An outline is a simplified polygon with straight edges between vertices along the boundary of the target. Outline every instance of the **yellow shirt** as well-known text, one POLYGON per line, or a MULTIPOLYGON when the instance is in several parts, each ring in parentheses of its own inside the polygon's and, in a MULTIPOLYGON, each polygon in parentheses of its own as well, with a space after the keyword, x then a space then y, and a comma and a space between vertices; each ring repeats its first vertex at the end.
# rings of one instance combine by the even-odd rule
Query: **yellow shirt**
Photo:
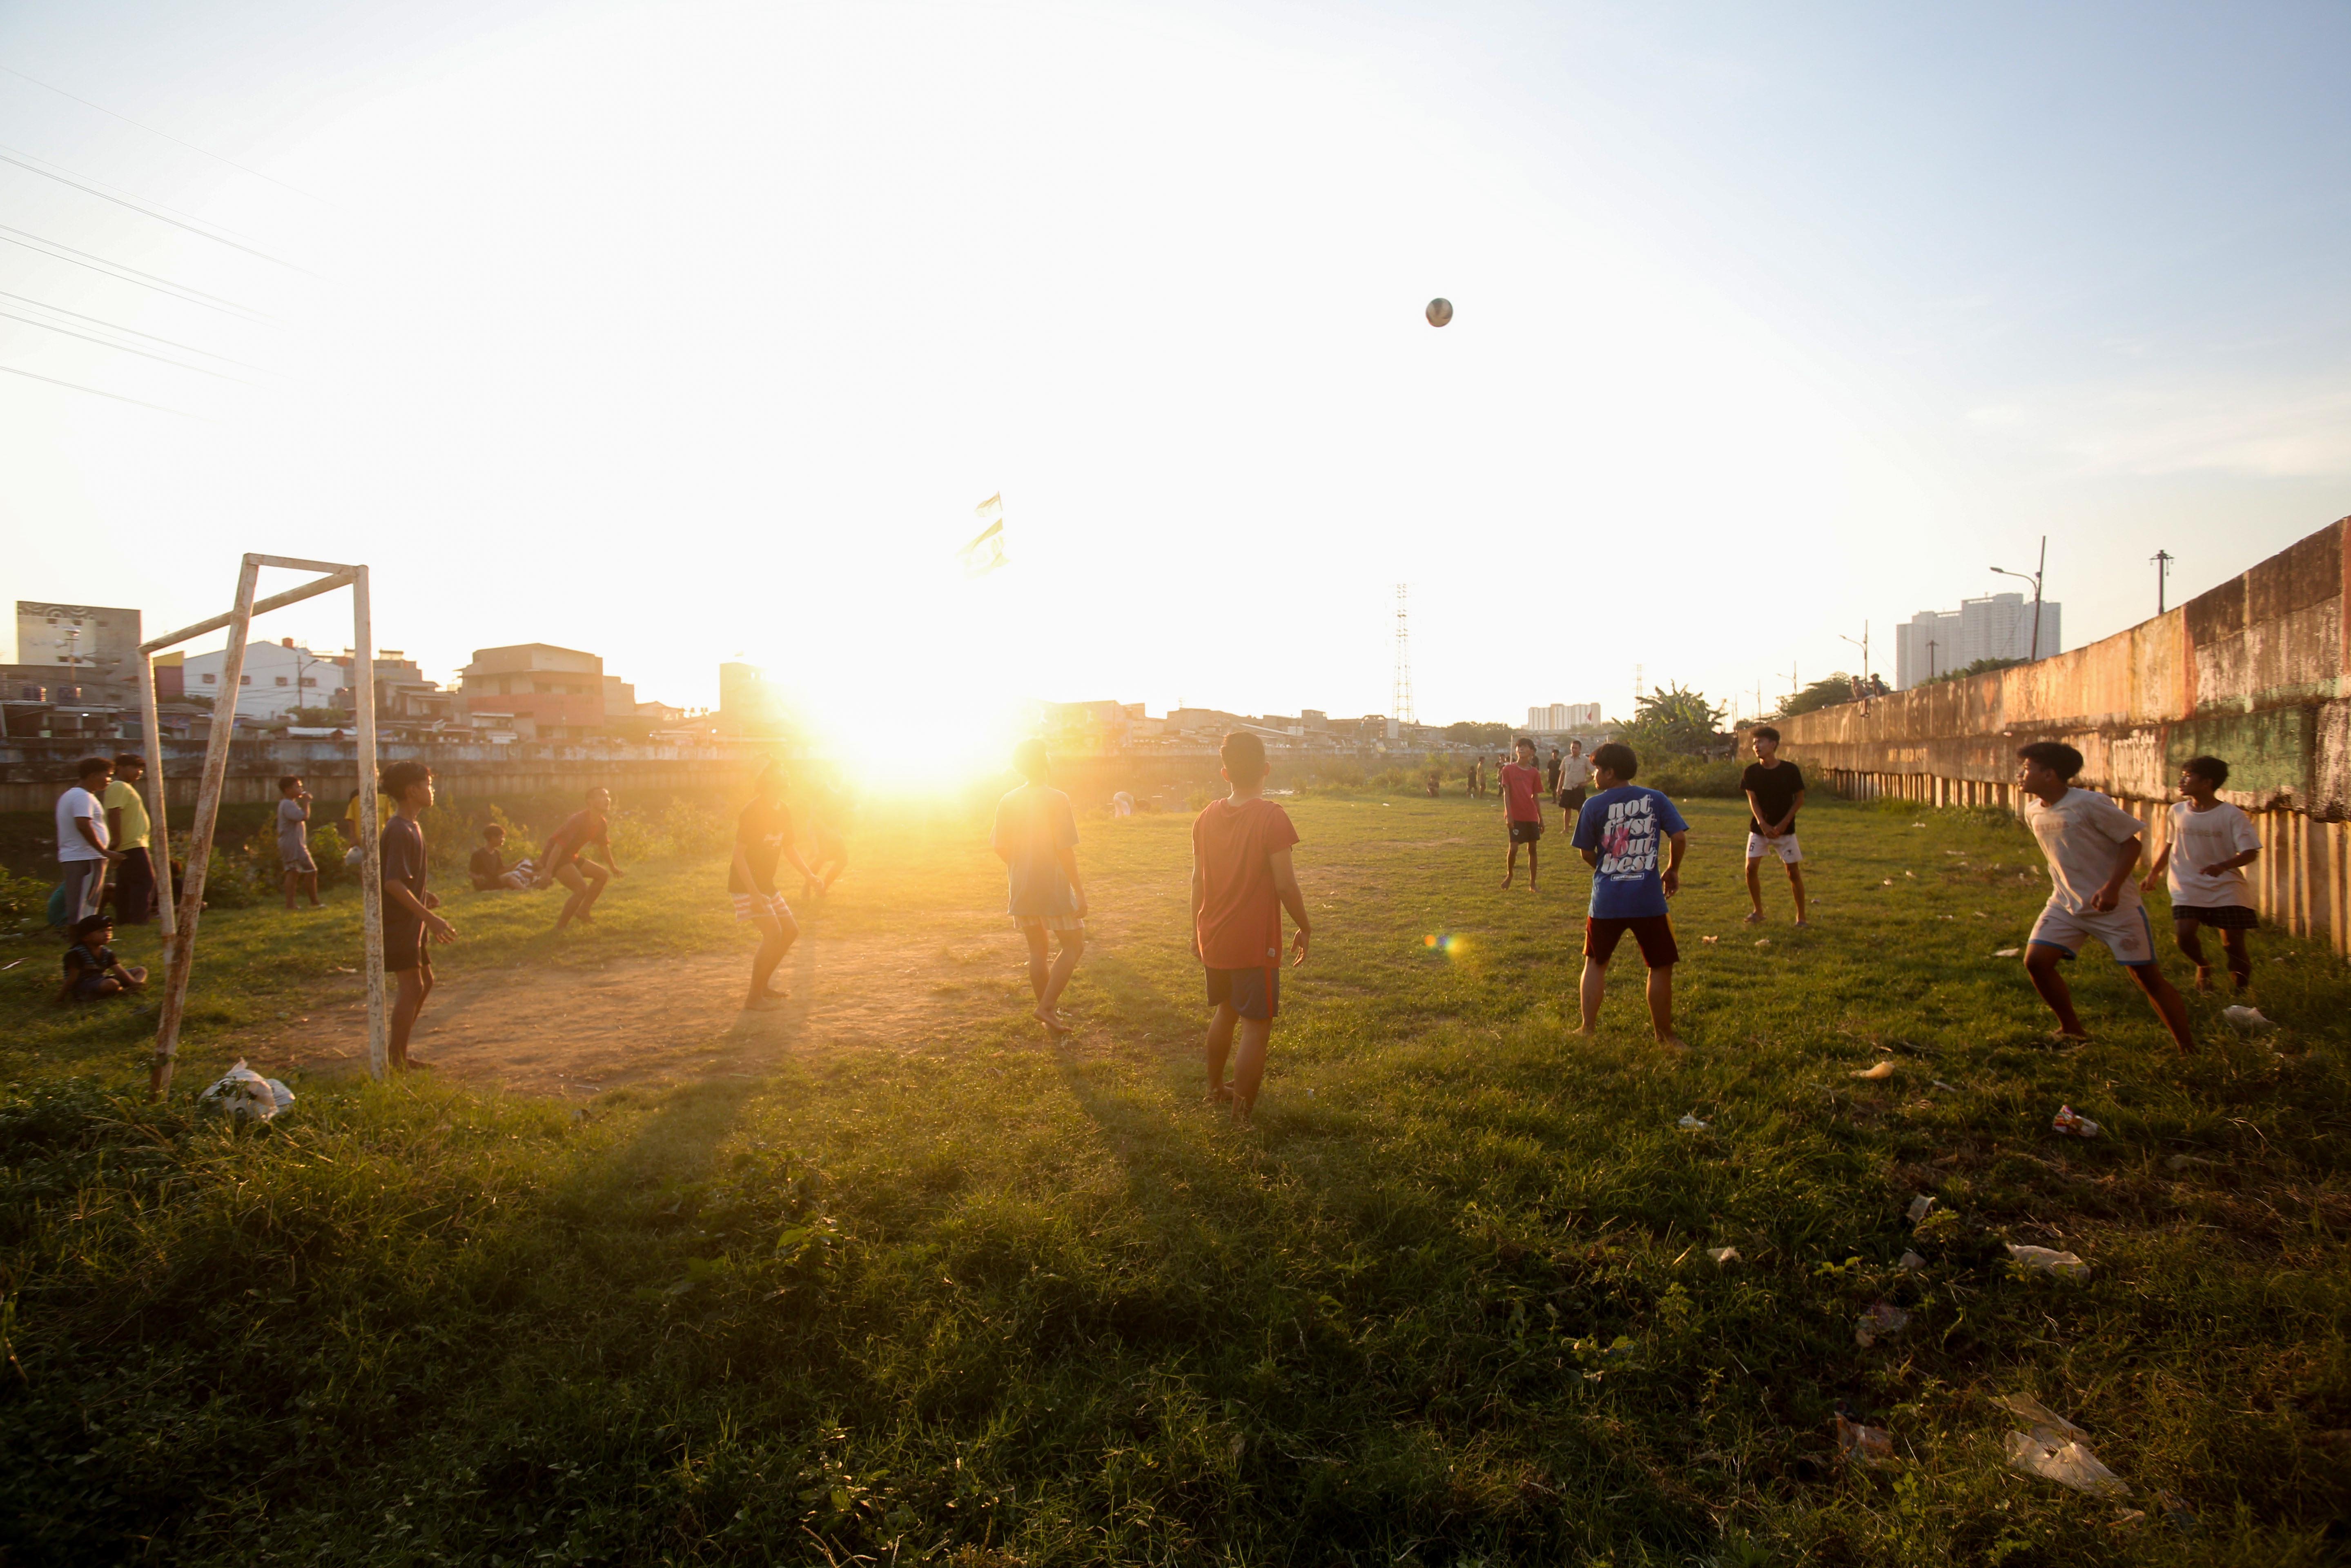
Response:
MULTIPOLYGON (((344 837, 347 843, 355 845, 360 842, 362 831, 360 798, 355 793, 348 804, 345 820, 349 826, 344 837)), ((377 798, 379 832, 389 824, 396 810, 396 805, 389 795, 378 791, 377 798)))
POLYGON ((118 779, 109 784, 99 799, 102 810, 120 812, 121 831, 111 846, 118 849, 146 848, 151 841, 151 819, 139 789, 125 780, 118 779))

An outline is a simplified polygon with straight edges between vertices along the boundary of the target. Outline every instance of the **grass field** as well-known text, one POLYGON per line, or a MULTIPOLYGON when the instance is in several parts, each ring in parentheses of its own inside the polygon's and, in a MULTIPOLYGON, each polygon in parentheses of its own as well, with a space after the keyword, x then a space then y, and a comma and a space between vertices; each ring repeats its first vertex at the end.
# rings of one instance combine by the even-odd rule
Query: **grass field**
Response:
MULTIPOLYGON (((1097 937, 1071 994, 1083 1027, 1050 1046, 1025 1023, 1010 929, 944 943, 974 977, 904 998, 904 1028, 879 1042, 839 1045, 816 1030, 743 1037, 747 1076, 681 1076, 583 1105, 447 1083, 303 1080, 298 1104, 272 1125, 228 1129, 193 1113, 190 1097, 250 1035, 305 1016, 354 948, 349 894, 322 915, 209 915, 181 1092, 153 1109, 140 1097, 152 1015, 49 1007, 57 950, 46 938, 0 942, 0 1543, 9 1563, 2336 1563, 2351 1548, 2351 1192, 2346 1191, 2351 980, 2315 946, 2257 936, 2261 1001, 2286 1027, 2239 1042, 2218 1018, 2220 998, 2191 1002, 2206 1050, 2179 1059, 2116 969, 2095 956, 2076 966, 2082 1010, 2099 1043, 2060 1051, 2012 959, 2046 887, 2030 841, 2014 825, 1908 808, 1815 805, 1805 826, 1817 928, 1794 932, 1775 872, 1767 928, 1738 924, 1742 813, 1694 800, 1692 861, 1677 920, 1685 1056, 1650 1044, 1629 946, 1592 1044, 1569 1040, 1580 920, 1588 882, 1554 832, 1544 893, 1498 889, 1500 831, 1490 806, 1373 796, 1291 801, 1301 882, 1318 924, 1313 961, 1292 977, 1257 1127, 1238 1134, 1196 1103, 1201 1007, 1184 927, 1187 822, 1159 815, 1084 823, 1097 937), (2027 1392, 2091 1433, 2089 1445, 2132 1489, 2118 1505, 2002 1469, 2001 1435, 2017 1423, 1990 1402, 2027 1392), (1839 1461, 1838 1408, 1893 1434, 1894 1464, 1865 1469, 1839 1461), (2020 1274, 2004 1242, 2072 1250, 2091 1267, 2086 1282, 2020 1274), (1883 1300, 1910 1314, 1866 1349, 1856 1317, 1883 1300), (2055 1135, 2061 1102, 2105 1124, 2095 1142, 2055 1135)), ((528 900, 452 896, 447 973, 491 977, 517 964, 583 969, 748 951, 713 895, 718 862, 678 854, 633 866, 595 932, 559 941, 528 900)), ((808 915, 820 990, 831 953, 937 956, 949 924, 998 905, 1000 874, 968 820, 900 824, 886 841, 869 820, 845 882, 808 915)))

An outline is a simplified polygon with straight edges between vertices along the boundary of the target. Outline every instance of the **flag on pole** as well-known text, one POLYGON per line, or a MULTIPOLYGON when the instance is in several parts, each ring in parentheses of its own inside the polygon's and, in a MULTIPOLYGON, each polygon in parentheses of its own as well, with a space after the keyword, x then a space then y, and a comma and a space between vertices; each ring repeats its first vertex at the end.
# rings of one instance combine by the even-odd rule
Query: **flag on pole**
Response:
POLYGON ((1002 505, 1000 493, 977 505, 975 511, 986 525, 980 532, 957 552, 964 573, 967 578, 978 578, 1008 564, 1003 543, 1002 505))

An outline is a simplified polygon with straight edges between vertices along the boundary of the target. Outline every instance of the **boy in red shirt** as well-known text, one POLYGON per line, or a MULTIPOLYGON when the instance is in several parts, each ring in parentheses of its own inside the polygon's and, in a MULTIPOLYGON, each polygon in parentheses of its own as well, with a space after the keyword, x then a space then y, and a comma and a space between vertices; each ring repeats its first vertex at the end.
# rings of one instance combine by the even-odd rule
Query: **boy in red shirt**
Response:
POLYGON ((1515 742, 1516 761, 1502 766, 1500 775, 1509 844, 1504 888, 1512 884, 1520 845, 1525 845, 1529 865, 1531 892, 1537 890, 1537 843, 1545 830, 1540 799, 1544 781, 1542 769, 1537 763, 1537 749, 1531 739, 1521 737, 1515 742))
POLYGON ((1196 955, 1206 967, 1208 999, 1217 1008, 1205 1041, 1210 1102, 1229 1101, 1234 1124, 1247 1124, 1261 1085, 1272 1019, 1278 1015, 1278 983, 1281 952, 1281 911, 1286 908, 1295 925, 1290 967, 1306 960, 1311 929, 1291 864, 1290 849, 1299 838, 1285 810, 1261 797, 1268 767, 1261 739, 1250 733, 1227 735, 1220 748, 1221 773, 1231 787, 1228 798, 1210 803, 1196 819, 1190 901, 1196 955), (1230 1055, 1234 1075, 1228 1085, 1224 1072, 1230 1055), (1232 1053, 1237 1031, 1240 1049, 1232 1053))

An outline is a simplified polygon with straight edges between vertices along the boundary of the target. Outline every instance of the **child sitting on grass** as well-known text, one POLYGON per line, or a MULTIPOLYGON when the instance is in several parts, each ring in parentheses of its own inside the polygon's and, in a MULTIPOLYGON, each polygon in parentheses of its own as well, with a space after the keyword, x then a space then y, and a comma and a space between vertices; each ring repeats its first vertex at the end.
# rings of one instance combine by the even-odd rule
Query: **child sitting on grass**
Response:
POLYGON ((524 890, 532 883, 534 867, 528 857, 509 867, 503 860, 503 848, 507 836, 505 827, 493 822, 483 829, 484 845, 472 853, 469 862, 469 875, 475 891, 524 890))
POLYGON ((106 915, 95 915, 78 920, 71 929, 72 944, 63 956, 63 984, 57 1000, 93 1001, 110 996, 142 989, 148 975, 145 967, 122 966, 110 945, 114 927, 106 915))

